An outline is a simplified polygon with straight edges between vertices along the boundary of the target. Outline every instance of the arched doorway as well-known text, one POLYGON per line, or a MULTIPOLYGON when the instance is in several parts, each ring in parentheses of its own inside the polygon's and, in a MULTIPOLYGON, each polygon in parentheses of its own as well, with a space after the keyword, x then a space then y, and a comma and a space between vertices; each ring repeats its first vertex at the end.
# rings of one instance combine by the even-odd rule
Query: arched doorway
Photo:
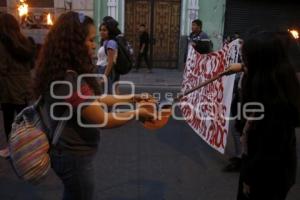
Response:
POLYGON ((125 3, 126 4, 125 11, 125 33, 127 38, 133 45, 135 49, 135 52, 137 52, 139 40, 139 34, 137 30, 139 24, 145 24, 150 34, 151 41, 150 44, 150 58, 152 61, 152 67, 173 68, 178 68, 179 37, 180 39, 180 22, 181 4, 181 0, 126 0, 125 3))

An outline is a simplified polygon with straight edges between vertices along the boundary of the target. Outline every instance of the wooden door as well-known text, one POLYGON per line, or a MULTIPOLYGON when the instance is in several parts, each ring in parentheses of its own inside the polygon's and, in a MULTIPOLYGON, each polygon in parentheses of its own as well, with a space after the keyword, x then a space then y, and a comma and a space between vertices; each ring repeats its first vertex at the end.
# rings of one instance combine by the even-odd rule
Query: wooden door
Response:
POLYGON ((178 52, 180 32, 180 12, 181 0, 126 0, 125 16, 125 33, 128 38, 132 43, 136 52, 138 51, 139 37, 138 28, 139 24, 145 24, 150 34, 151 41, 150 44, 150 51, 149 55, 152 62, 152 67, 176 68, 178 59, 178 52))

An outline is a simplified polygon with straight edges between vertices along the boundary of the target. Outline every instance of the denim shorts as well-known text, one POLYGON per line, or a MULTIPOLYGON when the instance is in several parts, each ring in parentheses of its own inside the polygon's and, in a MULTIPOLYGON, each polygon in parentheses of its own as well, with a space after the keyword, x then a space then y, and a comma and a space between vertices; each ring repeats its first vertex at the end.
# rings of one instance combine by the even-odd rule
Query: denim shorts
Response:
MULTIPOLYGON (((107 78, 107 82, 106 86, 107 88, 107 92, 108 94, 112 94, 112 89, 114 81, 114 74, 113 69, 111 73, 107 78)), ((105 72, 105 68, 107 67, 103 66, 98 66, 98 71, 96 71, 100 74, 104 74, 105 72)))

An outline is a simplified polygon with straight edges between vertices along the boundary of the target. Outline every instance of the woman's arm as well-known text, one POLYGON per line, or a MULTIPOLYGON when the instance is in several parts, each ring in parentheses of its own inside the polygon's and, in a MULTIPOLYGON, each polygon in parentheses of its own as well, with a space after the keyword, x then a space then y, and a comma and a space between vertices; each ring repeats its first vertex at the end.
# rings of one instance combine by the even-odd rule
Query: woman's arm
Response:
POLYGON ((88 106, 84 108, 83 109, 81 115, 84 119, 93 124, 96 124, 100 126, 98 127, 105 128, 113 128, 121 126, 132 120, 137 118, 137 119, 141 118, 144 119, 149 120, 153 119, 154 115, 143 108, 139 108, 138 110, 133 110, 126 112, 114 113, 116 112, 110 113, 105 112, 101 106, 100 102, 96 100, 88 106))
POLYGON ((117 103, 134 103, 142 101, 142 100, 148 102, 156 103, 156 101, 152 96, 147 93, 144 93, 140 94, 122 95, 105 95, 98 99, 98 101, 102 103, 107 105, 108 106, 112 106, 117 103))
POLYGON ((110 49, 111 48, 107 49, 107 60, 108 62, 107 66, 105 70, 105 75, 108 77, 110 74, 112 70, 114 62, 114 59, 116 55, 116 50, 110 49))

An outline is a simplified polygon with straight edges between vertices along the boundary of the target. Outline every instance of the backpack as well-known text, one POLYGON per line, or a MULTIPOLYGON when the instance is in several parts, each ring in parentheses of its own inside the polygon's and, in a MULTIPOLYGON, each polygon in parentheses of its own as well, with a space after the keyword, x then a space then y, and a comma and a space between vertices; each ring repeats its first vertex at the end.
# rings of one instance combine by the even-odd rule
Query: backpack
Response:
MULTIPOLYGON (((10 153, 11 163, 15 172, 20 179, 27 181, 34 184, 40 182, 47 174, 51 166, 50 161, 49 151, 51 146, 49 143, 51 137, 52 139, 52 145, 55 145, 66 122, 67 121, 59 121, 57 126, 52 135, 51 129, 46 125, 50 125, 50 118, 46 109, 40 106, 42 97, 40 97, 34 104, 23 109, 16 117, 12 125, 12 129, 8 139, 8 145, 10 153)), ((62 114, 66 116, 66 113, 62 114)))
MULTIPOLYGON (((133 49, 129 42, 127 40, 123 35, 119 35, 114 39, 117 43, 118 47, 118 53, 117 57, 116 62, 113 67, 116 73, 122 75, 129 73, 130 71, 133 67, 133 49)), ((107 47, 105 47, 105 52, 107 52, 107 47)))

